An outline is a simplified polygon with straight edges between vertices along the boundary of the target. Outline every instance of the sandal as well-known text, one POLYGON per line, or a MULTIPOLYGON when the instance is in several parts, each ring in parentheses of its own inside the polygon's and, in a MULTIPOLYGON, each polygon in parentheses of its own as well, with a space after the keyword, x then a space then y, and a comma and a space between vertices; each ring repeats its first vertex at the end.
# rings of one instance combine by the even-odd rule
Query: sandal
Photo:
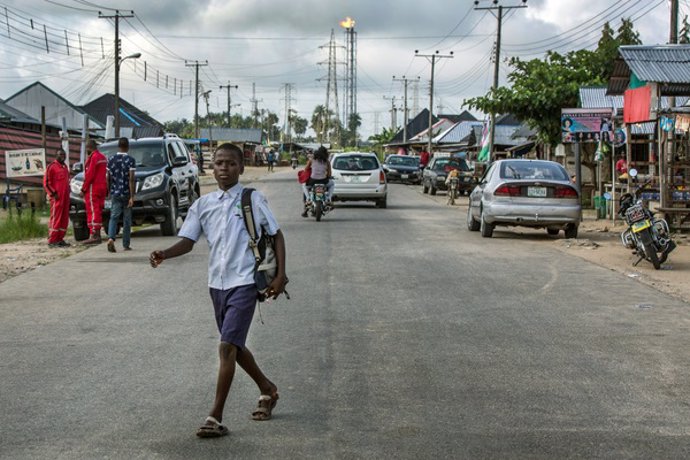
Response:
POLYGON ((275 407, 279 398, 278 392, 272 395, 260 395, 258 402, 258 406, 256 410, 252 413, 252 419, 258 421, 266 421, 272 419, 272 411, 275 407))
POLYGON ((210 438, 221 437, 229 434, 229 431, 227 427, 221 424, 218 420, 211 416, 206 417, 206 423, 199 428, 196 433, 197 436, 203 438, 210 438))

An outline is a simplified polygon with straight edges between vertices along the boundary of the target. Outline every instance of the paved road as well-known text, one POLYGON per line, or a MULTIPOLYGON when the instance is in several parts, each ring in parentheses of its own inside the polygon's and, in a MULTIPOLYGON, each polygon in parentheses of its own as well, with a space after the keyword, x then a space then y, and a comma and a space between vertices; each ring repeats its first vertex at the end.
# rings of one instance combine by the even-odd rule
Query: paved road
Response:
POLYGON ((254 422, 249 418, 258 394, 249 379, 239 371, 225 415, 232 435, 218 440, 197 440, 193 433, 209 408, 214 390, 217 339, 205 282, 206 249, 202 243, 191 254, 153 270, 145 262, 149 251, 172 243, 155 229, 138 232, 133 239, 134 252, 111 255, 101 246, 1 283, 0 293, 0 459, 143 458, 641 458, 686 458, 690 453, 690 374, 687 357, 690 342, 688 305, 629 279, 547 247, 538 235, 522 236, 498 230, 490 241, 464 229, 464 215, 420 194, 418 187, 392 186, 388 210, 362 205, 341 206, 319 223, 299 217, 299 191, 291 173, 275 173, 256 185, 267 193, 287 237, 291 301, 282 300, 262 307, 263 325, 256 319, 249 342, 261 364, 279 386, 281 397, 272 422, 254 422))

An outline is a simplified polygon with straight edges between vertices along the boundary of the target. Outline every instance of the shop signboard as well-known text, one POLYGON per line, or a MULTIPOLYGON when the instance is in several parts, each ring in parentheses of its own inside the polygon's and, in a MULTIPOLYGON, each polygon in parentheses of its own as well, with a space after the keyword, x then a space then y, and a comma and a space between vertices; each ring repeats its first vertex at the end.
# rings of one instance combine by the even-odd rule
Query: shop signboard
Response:
POLYGON ((561 119, 562 143, 588 143, 609 142, 613 139, 612 124, 612 116, 613 114, 611 109, 562 109, 561 119))
POLYGON ((5 152, 6 175, 8 179, 21 177, 34 176, 40 176, 44 175, 46 170, 45 149, 41 148, 36 149, 10 150, 5 152))

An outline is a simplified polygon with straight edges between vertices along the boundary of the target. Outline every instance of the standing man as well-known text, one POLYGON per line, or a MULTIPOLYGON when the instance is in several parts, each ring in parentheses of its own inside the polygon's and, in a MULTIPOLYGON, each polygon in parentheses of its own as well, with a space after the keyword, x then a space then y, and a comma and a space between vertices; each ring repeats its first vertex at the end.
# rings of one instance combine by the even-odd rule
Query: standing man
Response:
POLYGON ((426 168, 426 167, 430 160, 430 153, 425 149, 424 148, 420 154, 420 168, 422 169, 426 168))
POLYGON ((121 137, 118 142, 118 153, 110 157, 107 164, 110 195, 112 204, 109 222, 107 250, 112 253, 116 252, 115 243, 118 221, 121 215, 123 216, 123 234, 122 238, 124 250, 131 250, 130 242, 133 200, 135 192, 135 177, 136 161, 128 155, 129 143, 127 137, 121 137))
POLYGON ((50 209, 49 232, 48 243, 50 247, 67 247, 71 245, 63 240, 65 236, 69 220, 70 189, 69 180, 70 180, 68 168, 65 163, 66 154, 62 148, 57 148, 55 161, 50 164, 47 169, 44 178, 44 188, 50 199, 50 209))
POLYGON ((273 164, 275 160, 275 154, 273 150, 272 149, 268 152, 267 156, 268 172, 274 171, 273 170, 273 164))
POLYGON ((107 194, 107 159, 98 149, 95 141, 92 139, 87 142, 87 149, 89 155, 85 163, 84 181, 81 191, 85 201, 87 224, 91 237, 82 243, 88 245, 101 243, 102 212, 105 204, 105 198, 107 194))
MULTIPOLYGON (((214 192, 206 194, 193 203, 179 233, 180 240, 167 249, 153 251, 150 255, 150 265, 155 268, 165 260, 189 253, 203 233, 209 246, 208 283, 220 337, 219 354, 220 362, 214 402, 208 417, 195 434, 200 437, 220 437, 228 434, 229 430, 222 422, 225 404, 230 390, 237 364, 250 376, 257 386, 260 393, 258 406, 252 413, 253 420, 260 421, 270 420, 279 397, 277 387, 262 371, 245 343, 256 305, 257 290, 254 278, 255 259, 249 244, 249 236, 244 221, 241 200, 243 188, 238 179, 244 170, 242 150, 232 144, 226 143, 218 147, 213 158, 213 172, 219 188, 214 192)), ((263 194, 255 190, 251 195, 251 205, 258 233, 266 232, 274 237, 278 271, 268 290, 268 296, 276 299, 284 290, 286 281, 285 272, 285 246, 284 237, 263 194)))

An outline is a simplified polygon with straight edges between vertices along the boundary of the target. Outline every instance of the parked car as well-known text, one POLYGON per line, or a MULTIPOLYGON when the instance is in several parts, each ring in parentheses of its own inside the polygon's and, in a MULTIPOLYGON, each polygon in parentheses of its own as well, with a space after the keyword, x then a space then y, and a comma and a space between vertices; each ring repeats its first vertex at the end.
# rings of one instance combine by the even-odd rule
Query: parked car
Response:
POLYGON ((566 238, 576 238, 581 217, 581 207, 580 194, 564 168, 556 162, 541 160, 505 159, 492 163, 470 195, 467 217, 467 228, 472 231, 481 231, 482 237, 491 237, 496 225, 546 228, 549 235, 556 235, 563 229, 566 238))
MULTIPOLYGON (((136 161, 134 204, 132 210, 133 224, 154 223, 160 224, 162 234, 166 236, 176 235, 178 230, 178 217, 184 218, 190 206, 200 195, 198 168, 192 160, 192 155, 180 138, 174 135, 168 135, 158 138, 130 139, 129 153, 136 161)), ((86 212, 83 198, 80 193, 83 182, 83 171, 71 179, 70 216, 74 232, 75 240, 84 240, 90 235, 86 223, 86 212)), ((102 143, 98 148, 107 158, 118 152, 118 141, 102 143)), ((110 211, 110 203, 107 199, 103 215, 104 227, 106 230, 110 211)), ((81 165, 77 164, 75 169, 79 170, 81 165)))
POLYGON ((448 156, 440 156, 436 154, 423 171, 422 182, 422 192, 435 195, 438 190, 448 190, 445 182, 449 171, 453 169, 458 170, 459 183, 457 188, 461 192, 469 192, 476 185, 476 180, 472 169, 465 159, 455 158, 448 156))
POLYGON ((394 154, 396 155, 389 155, 384 162, 383 167, 388 182, 391 182, 395 181, 403 183, 417 184, 421 183, 422 172, 419 161, 419 157, 394 154))
POLYGON ((346 152, 333 154, 331 158, 332 175, 334 182, 333 201, 374 201, 379 208, 385 208, 387 204, 387 185, 386 176, 376 155, 368 152, 346 152))

